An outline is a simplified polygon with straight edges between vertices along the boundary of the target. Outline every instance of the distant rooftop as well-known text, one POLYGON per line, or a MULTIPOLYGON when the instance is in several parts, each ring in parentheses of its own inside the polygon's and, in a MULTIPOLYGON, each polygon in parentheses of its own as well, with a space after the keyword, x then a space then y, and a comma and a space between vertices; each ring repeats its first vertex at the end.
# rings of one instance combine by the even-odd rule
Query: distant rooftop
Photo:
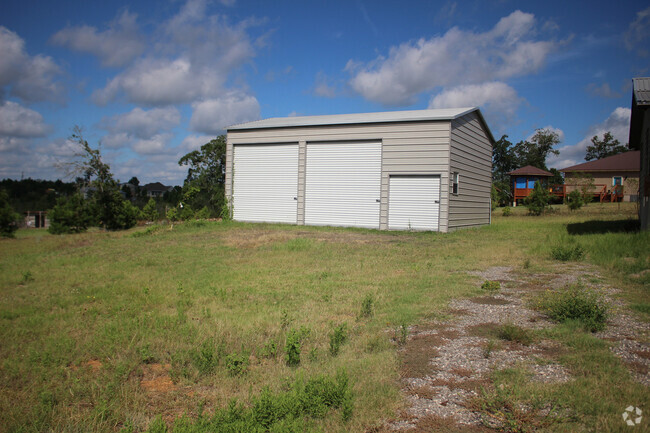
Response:
POLYGON ((588 162, 576 165, 559 170, 562 172, 587 171, 640 171, 640 151, 630 151, 619 154, 593 161, 588 162))
POLYGON ((409 121, 444 120, 452 120, 474 111, 478 112, 479 116, 483 119, 479 109, 475 107, 439 109, 383 112, 346 114, 289 117, 273 118, 266 119, 233 125, 226 128, 228 130, 237 130, 304 126, 323 125, 331 125, 365 123, 375 123, 409 121))
POLYGON ((514 170, 508 173, 510 175, 524 175, 541 176, 545 176, 550 177, 555 176, 549 172, 530 165, 514 170))

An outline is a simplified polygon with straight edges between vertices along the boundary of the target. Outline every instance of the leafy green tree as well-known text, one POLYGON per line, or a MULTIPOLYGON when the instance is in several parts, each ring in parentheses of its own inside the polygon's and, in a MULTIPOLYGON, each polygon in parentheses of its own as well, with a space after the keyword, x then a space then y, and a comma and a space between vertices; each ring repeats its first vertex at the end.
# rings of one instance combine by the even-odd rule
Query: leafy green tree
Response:
POLYGON ((198 150, 193 151, 183 156, 179 161, 179 165, 188 167, 188 173, 183 186, 184 206, 188 206, 192 209, 200 209, 207 207, 211 215, 217 215, 221 212, 225 199, 224 185, 225 181, 225 166, 226 136, 222 135, 205 144, 198 150))
POLYGON ((531 137, 530 141, 526 140, 521 141, 516 144, 513 149, 515 161, 517 167, 522 167, 530 165, 547 171, 546 160, 550 155, 558 155, 559 151, 552 148, 560 143, 559 135, 555 132, 548 129, 538 129, 535 134, 531 137))
POLYGON ((540 182, 536 182, 533 190, 525 200, 525 204, 528 209, 529 214, 538 216, 542 214, 549 205, 550 195, 549 191, 541 186, 540 182))
POLYGON ((596 136, 591 138, 592 145, 588 145, 585 160, 587 161, 596 160, 628 151, 628 147, 620 144, 618 140, 613 138, 612 134, 609 131, 604 133, 602 141, 596 136))
POLYGON ((577 189, 570 192, 567 197, 567 202, 569 209, 573 211, 576 210, 580 209, 584 204, 583 197, 580 190, 577 189))
POLYGON ((157 204, 154 198, 150 198, 150 199, 147 203, 142 210, 142 216, 148 221, 156 221, 161 217, 157 209, 157 204))
POLYGON ((75 127, 71 139, 78 147, 72 161, 64 164, 63 168, 71 175, 78 175, 77 180, 81 189, 89 192, 91 202, 90 207, 94 210, 98 223, 109 230, 128 229, 136 224, 139 210, 123 198, 118 184, 113 177, 109 165, 102 160, 100 149, 93 149, 83 137, 80 127, 75 127))
POLYGON ((48 231, 53 234, 57 234, 78 233, 86 231, 92 220, 92 213, 88 202, 79 194, 75 194, 67 197, 60 197, 57 201, 56 205, 48 212, 48 217, 50 221, 50 225, 48 231))
POLYGON ((508 135, 504 135, 493 145, 492 168, 492 175, 493 181, 502 184, 509 184, 510 181, 508 173, 520 167, 517 166, 518 162, 515 155, 512 143, 508 139, 508 135))
POLYGON ((18 222, 20 215, 14 211, 13 207, 10 205, 8 195, 5 190, 0 190, 0 236, 5 237, 14 237, 14 233, 18 228, 18 222))

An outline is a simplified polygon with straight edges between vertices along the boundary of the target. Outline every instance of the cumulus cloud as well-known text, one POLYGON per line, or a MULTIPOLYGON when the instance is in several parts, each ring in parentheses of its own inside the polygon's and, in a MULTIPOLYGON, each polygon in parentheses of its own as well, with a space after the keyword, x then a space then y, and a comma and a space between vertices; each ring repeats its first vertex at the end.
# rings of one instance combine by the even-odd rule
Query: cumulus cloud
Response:
POLYGON ((594 83, 590 83, 586 88, 587 91, 590 95, 605 98, 617 98, 621 96, 621 94, 611 89, 608 83, 604 83, 599 86, 594 83))
POLYGON ((200 149, 200 147, 214 139, 214 135, 199 135, 193 134, 186 137, 182 142, 180 147, 188 151, 188 152, 200 149))
POLYGON ((331 98, 336 97, 337 93, 336 87, 330 84, 327 76, 323 72, 319 72, 316 77, 315 83, 313 91, 315 95, 322 97, 331 98))
POLYGON ((388 105, 408 105, 414 103, 418 94, 442 86, 453 86, 463 84, 475 84, 534 73, 543 67, 549 54, 556 49, 557 43, 550 40, 536 40, 536 21, 534 15, 517 11, 502 19, 489 31, 482 33, 461 30, 455 26, 441 36, 409 42, 391 48, 387 57, 381 56, 366 64, 350 60, 345 69, 352 74, 349 84, 353 90, 369 100, 388 105))
POLYGON ((0 88, 8 94, 26 102, 49 101, 59 101, 64 93, 61 85, 54 80, 61 73, 60 69, 50 57, 40 55, 30 56, 25 50, 25 41, 15 33, 0 25, 0 88))
POLYGON ((126 65, 144 51, 144 41, 138 30, 136 14, 132 14, 125 10, 122 14, 110 23, 107 30, 100 32, 96 27, 86 26, 68 27, 54 34, 50 40, 55 44, 64 46, 76 51, 92 54, 98 57, 104 66, 119 67, 126 65))
POLYGON ((121 114, 106 118, 101 121, 99 126, 110 133, 102 138, 102 144, 109 148, 131 147, 136 152, 142 154, 149 154, 165 151, 173 136, 170 131, 180 123, 181 117, 179 112, 175 107, 157 108, 146 110, 137 107, 127 113, 121 114))
POLYGON ((41 137, 47 134, 51 129, 44 121, 43 116, 39 113, 23 106, 15 102, 9 101, 5 101, 0 104, 0 136, 20 138, 26 138, 41 137))
POLYGON ((627 31, 624 36, 625 45, 628 50, 637 52, 637 54, 644 57, 648 55, 647 43, 650 39, 650 7, 638 12, 634 21, 629 26, 627 31))
POLYGON ((129 102, 148 105, 162 105, 193 102, 198 98, 216 98, 227 92, 224 85, 233 71, 252 59, 255 54, 254 46, 247 32, 249 26, 257 24, 253 21, 244 21, 236 25, 230 25, 224 17, 206 15, 206 0, 189 0, 175 16, 160 26, 157 33, 159 37, 152 51, 147 56, 138 59, 128 68, 110 80, 105 87, 94 92, 93 99, 98 104, 106 104, 123 94, 129 102))
POLYGON ((615 140, 616 138, 622 144, 628 144, 631 109, 623 107, 618 107, 602 122, 591 126, 584 138, 577 143, 572 145, 567 145, 559 148, 560 154, 549 158, 549 165, 559 168, 564 168, 584 162, 587 146, 592 145, 591 140, 593 136, 598 136, 601 140, 605 132, 610 132, 615 140))
POLYGON ((193 113, 190 122, 190 128, 194 131, 209 134, 218 134, 223 133, 225 127, 236 124, 259 119, 260 115, 260 108, 259 103, 254 96, 238 91, 233 91, 221 97, 212 99, 208 99, 192 104, 193 113))
POLYGON ((429 108, 456 108, 478 106, 488 119, 489 123, 493 123, 498 125, 514 118, 516 113, 517 109, 523 100, 512 87, 502 82, 489 82, 481 84, 463 85, 447 89, 434 96, 430 101, 429 108))

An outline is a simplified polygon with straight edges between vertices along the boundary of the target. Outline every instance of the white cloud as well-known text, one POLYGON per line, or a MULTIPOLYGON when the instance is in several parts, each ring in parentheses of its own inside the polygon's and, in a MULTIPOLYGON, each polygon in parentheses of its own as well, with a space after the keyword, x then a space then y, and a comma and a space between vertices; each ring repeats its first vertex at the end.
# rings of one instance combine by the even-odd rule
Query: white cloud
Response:
POLYGON ((190 128, 194 131, 201 132, 207 134, 218 134, 223 133, 225 127, 236 124, 259 119, 260 115, 260 107, 258 101, 254 96, 246 94, 242 92, 232 91, 224 96, 213 99, 208 99, 192 104, 193 112, 190 122, 190 128))
POLYGON ((536 33, 535 15, 516 11, 498 22, 493 29, 483 33, 464 31, 454 27, 441 36, 405 43, 390 49, 388 57, 381 56, 365 65, 353 60, 348 62, 346 69, 353 75, 349 83, 352 89, 367 99, 387 105, 406 105, 414 103, 419 94, 439 86, 450 86, 472 84, 535 73, 543 67, 549 54, 556 48, 557 43, 549 40, 534 40, 536 33))
POLYGON ((429 104, 429 108, 456 108, 478 106, 485 115, 489 123, 493 123, 499 125, 514 118, 517 110, 522 100, 513 88, 502 82, 489 82, 481 84, 463 85, 443 90, 443 91, 432 98, 429 104))
POLYGON ((586 88, 587 91, 590 95, 605 98, 617 98, 621 96, 617 91, 612 90, 608 83, 604 83, 599 86, 594 83, 590 83, 586 88))
POLYGON ((567 145, 559 148, 560 156, 551 156, 548 162, 549 166, 553 166, 559 168, 564 168, 584 162, 587 146, 592 145, 591 140, 593 136, 597 136, 602 139, 605 132, 611 132, 613 138, 618 140, 622 144, 628 144, 631 109, 623 107, 618 107, 602 122, 591 126, 584 138, 577 143, 572 145, 567 145))
POLYGON ((336 88, 332 85, 330 85, 328 78, 323 72, 319 72, 316 77, 315 83, 313 91, 315 95, 322 97, 332 98, 336 96, 337 92, 336 88))
POLYGON ((637 54, 644 57, 648 55, 647 43, 650 38, 650 7, 636 13, 636 18, 629 26, 627 31, 624 36, 626 48, 631 51, 636 51, 637 54))
POLYGON ((125 10, 122 14, 110 23, 108 29, 102 32, 98 32, 97 28, 89 26, 68 27, 58 32, 52 36, 51 41, 56 44, 68 47, 76 51, 93 54, 99 58, 104 66, 117 67, 126 65, 144 51, 144 41, 138 30, 136 22, 137 16, 125 10))
POLYGON ((45 135, 52 129, 45 123, 41 114, 12 101, 5 101, 0 104, 0 136, 25 138, 32 137, 40 137, 45 135))
POLYGON ((169 150, 168 145, 173 135, 169 133, 163 133, 161 134, 157 134, 147 139, 142 139, 136 140, 132 146, 133 150, 138 153, 148 155, 148 154, 163 153, 169 150))
POLYGON ((215 98, 221 96, 228 91, 224 86, 231 73, 253 58, 255 51, 247 31, 249 26, 256 24, 253 20, 243 21, 236 25, 230 25, 224 17, 206 15, 206 2, 202 0, 189 0, 176 15, 161 25, 156 33, 159 37, 151 51, 144 57, 136 60, 133 65, 110 80, 105 87, 94 92, 93 99, 98 104, 106 104, 123 94, 129 102, 148 105, 163 105, 193 102, 200 98, 215 98))
MULTIPOLYGON (((60 101, 64 90, 61 85, 54 80, 60 73, 60 69, 50 57, 39 55, 31 56, 26 53, 24 40, 15 33, 0 25, 0 88, 9 94, 26 102, 47 101, 60 101)), ((0 100, 2 95, 0 90, 0 100)))
POLYGON ((113 116, 102 121, 104 129, 116 133, 126 134, 140 138, 147 138, 152 136, 163 130, 171 130, 180 123, 181 117, 179 112, 175 107, 157 108, 146 110, 136 107, 130 112, 113 116))
POLYGON ((214 139, 214 135, 198 135, 194 134, 188 136, 183 140, 181 144, 181 148, 187 150, 188 152, 200 149, 200 147, 214 139))

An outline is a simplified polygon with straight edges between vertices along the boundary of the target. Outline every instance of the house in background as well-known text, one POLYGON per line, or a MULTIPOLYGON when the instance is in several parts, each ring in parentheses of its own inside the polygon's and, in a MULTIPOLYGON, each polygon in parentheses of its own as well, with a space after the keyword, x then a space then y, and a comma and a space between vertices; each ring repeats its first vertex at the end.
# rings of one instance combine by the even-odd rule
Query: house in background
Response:
POLYGON ((163 197, 164 193, 169 191, 174 187, 162 185, 159 181, 154 183, 150 183, 143 186, 142 189, 146 190, 147 197, 163 197))
POLYGON ((266 119, 227 127, 226 171, 225 190, 235 220, 255 222, 278 222, 303 225, 321 225, 363 227, 387 230, 426 230, 446 232, 461 228, 489 224, 491 215, 491 174, 493 137, 478 108, 443 109, 279 118, 266 119))
POLYGON ((49 228, 49 220, 47 217, 47 211, 25 211, 24 226, 27 228, 49 228))
POLYGON ((533 191, 535 183, 539 182, 542 187, 549 188, 548 181, 554 175, 549 172, 530 165, 524 167, 514 170, 508 173, 510 175, 513 206, 520 204, 522 200, 526 198, 533 191))
POLYGON ((633 92, 629 141, 629 148, 640 151, 639 198, 639 217, 641 229, 646 231, 650 226, 650 113, 650 77, 633 79, 633 92))
POLYGON ((623 153, 600 159, 579 164, 559 170, 565 174, 566 194, 576 189, 580 189, 587 181, 594 181, 590 192, 597 201, 636 201, 638 197, 639 183, 640 151, 629 151, 623 153))

